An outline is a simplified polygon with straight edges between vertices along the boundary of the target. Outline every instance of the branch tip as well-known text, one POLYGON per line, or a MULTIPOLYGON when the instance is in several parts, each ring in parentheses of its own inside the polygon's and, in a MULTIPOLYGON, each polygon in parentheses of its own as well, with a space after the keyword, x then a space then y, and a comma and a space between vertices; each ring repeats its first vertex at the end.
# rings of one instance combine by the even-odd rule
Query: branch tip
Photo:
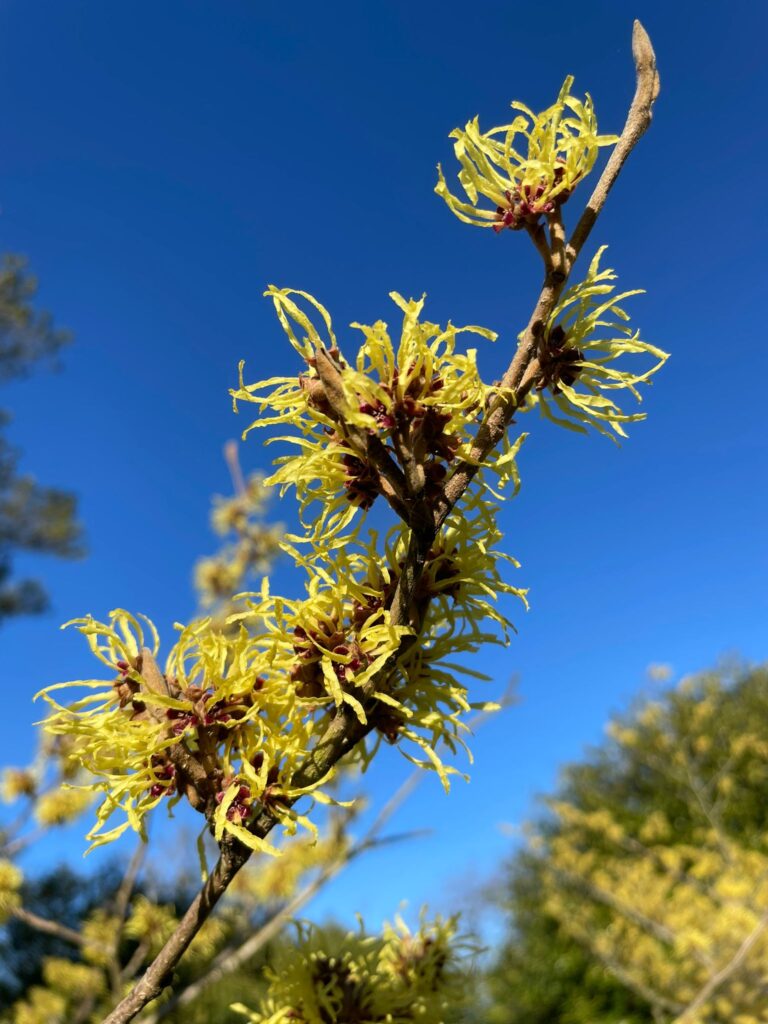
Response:
POLYGON ((632 50, 639 82, 650 73, 653 77, 650 101, 651 105, 659 95, 660 87, 660 80, 656 65, 656 56, 649 35, 640 21, 636 18, 633 24, 632 45, 632 50))

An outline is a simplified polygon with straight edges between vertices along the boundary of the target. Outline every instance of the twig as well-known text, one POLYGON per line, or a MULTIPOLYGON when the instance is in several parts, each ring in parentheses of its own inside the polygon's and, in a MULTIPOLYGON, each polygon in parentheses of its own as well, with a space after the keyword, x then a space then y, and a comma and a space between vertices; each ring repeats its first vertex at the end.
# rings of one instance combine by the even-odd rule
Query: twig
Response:
POLYGON ((125 966, 121 969, 120 974, 121 983, 133 978, 143 962, 150 947, 150 941, 146 938, 139 943, 125 966))
POLYGON ((132 1019, 150 1002, 160 994, 174 968, 213 909, 251 853, 249 849, 227 837, 223 843, 219 860, 200 891, 184 915, 173 933, 142 977, 133 989, 104 1020, 103 1024, 122 1024, 132 1019))
POLYGON ((4 846, 0 847, 0 852, 5 857, 10 858, 17 855, 28 846, 38 841, 49 830, 50 826, 46 825, 42 825, 26 833, 16 837, 7 842, 4 846))
MULTIPOLYGON (((129 904, 137 878, 146 854, 146 843, 141 839, 128 864, 114 900, 113 911, 115 922, 115 928, 107 965, 113 997, 118 998, 123 989, 125 978, 133 976, 143 960, 146 950, 130 972, 121 968, 119 957, 119 951, 129 904)), ((135 959, 135 955, 129 963, 135 959)))
POLYGON ((228 467, 236 496, 240 497, 246 494, 246 485, 239 459, 239 451, 237 441, 233 440, 228 440, 224 447, 224 457, 228 467))
POLYGON ((85 945, 85 940, 79 932, 61 924, 42 917, 24 908, 15 908, 12 912, 14 917, 40 932, 54 936, 76 945, 85 945))

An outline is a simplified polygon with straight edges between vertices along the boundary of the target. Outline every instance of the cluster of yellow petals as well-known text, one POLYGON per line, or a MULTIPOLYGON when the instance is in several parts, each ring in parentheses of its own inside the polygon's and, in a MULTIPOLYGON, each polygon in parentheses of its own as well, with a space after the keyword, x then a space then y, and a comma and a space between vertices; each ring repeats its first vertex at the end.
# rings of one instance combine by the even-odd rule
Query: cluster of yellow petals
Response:
POLYGON ((585 433, 590 426, 612 439, 626 436, 624 425, 645 419, 645 413, 625 413, 613 397, 617 391, 626 390, 639 402, 643 401, 637 385, 647 385, 668 359, 668 354, 640 338, 639 332, 628 326, 629 316, 619 303, 643 292, 635 290, 615 294, 615 272, 609 268, 600 270, 600 261, 606 247, 601 247, 592 260, 584 280, 567 289, 549 317, 544 336, 544 352, 552 343, 556 331, 562 340, 554 358, 566 364, 572 360, 573 380, 561 373, 554 376, 549 387, 535 392, 528 405, 537 405, 544 416, 561 426, 585 433), (638 372, 628 370, 623 359, 628 356, 650 356, 650 365, 638 372))
MULTIPOLYGON (((305 596, 296 599, 273 595, 265 578, 259 593, 241 595, 223 630, 204 618, 182 628, 163 665, 162 685, 148 687, 142 672, 142 650, 158 654, 159 640, 152 623, 117 609, 106 624, 89 617, 74 622, 114 678, 62 684, 43 691, 52 711, 44 726, 48 734, 73 739, 79 762, 94 780, 83 791, 103 794, 89 838, 96 844, 110 841, 130 827, 144 835, 146 814, 164 800, 171 806, 182 796, 169 761, 178 742, 208 766, 219 802, 212 817, 216 840, 232 834, 255 850, 276 854, 277 848, 253 835, 247 824, 260 809, 268 809, 292 835, 298 824, 317 832, 309 818, 293 806, 300 797, 333 803, 328 787, 333 773, 306 788, 291 785, 318 735, 336 709, 347 705, 362 723, 375 727, 350 757, 364 768, 384 737, 416 763, 436 770, 446 788, 451 771, 436 751, 442 743, 451 753, 464 745, 465 715, 474 706, 460 677, 480 674, 455 662, 456 655, 473 654, 486 642, 507 642, 511 625, 496 605, 501 594, 525 595, 503 580, 498 566, 515 561, 500 551, 494 496, 484 469, 434 545, 417 592, 413 620, 395 625, 388 610, 408 549, 409 528, 401 522, 381 538, 373 529, 363 532, 367 509, 351 503, 344 483, 345 429, 376 432, 388 442, 389 422, 405 410, 430 421, 428 466, 467 456, 481 416, 494 389, 482 384, 473 350, 459 351, 456 342, 461 330, 420 321, 423 303, 394 298, 404 317, 399 343, 395 346, 383 321, 365 328, 356 360, 347 363, 337 350, 344 404, 343 427, 312 397, 313 361, 324 343, 337 347, 328 311, 307 294, 270 289, 278 316, 307 370, 301 375, 239 387, 234 398, 258 403, 266 414, 257 423, 291 425, 298 453, 281 459, 271 483, 296 486, 303 512, 318 498, 306 535, 287 535, 280 545, 306 573, 305 596), (80 686, 89 692, 71 704, 58 703, 60 687, 80 686), (292 296, 297 295, 321 318, 324 337, 292 296), (368 723, 361 695, 377 710, 368 723), (118 810, 123 820, 109 828, 107 824, 118 810), (417 633, 418 643, 402 643, 417 633)), ((515 458, 522 438, 499 451, 490 467, 499 486, 518 482, 515 458)), ((494 338, 489 330, 468 328, 483 337, 494 338)))
MULTIPOLYGON (((420 319, 425 300, 406 300, 394 291, 390 296, 403 315, 399 341, 394 341, 384 320, 369 326, 357 323, 350 325, 364 335, 354 362, 348 362, 339 354, 345 425, 389 439, 393 419, 410 411, 417 402, 421 412, 442 417, 442 435, 450 440, 451 458, 468 458, 482 412, 499 387, 486 385, 478 372, 475 349, 457 350, 457 337, 466 332, 494 342, 497 334, 481 326, 445 327, 420 319)), ((256 427, 289 426, 296 432, 271 438, 266 443, 285 442, 297 450, 276 460, 279 469, 265 482, 285 489, 295 487, 303 517, 311 509, 311 537, 318 542, 347 528, 361 507, 349 498, 347 463, 360 455, 338 431, 338 425, 316 395, 317 373, 306 369, 296 376, 273 378, 246 385, 241 362, 239 387, 232 392, 235 410, 238 402, 256 403, 262 413, 244 432, 244 436, 256 427)), ((312 366, 318 350, 340 352, 328 310, 306 292, 271 287, 268 291, 290 343, 308 366, 312 366), (304 306, 314 313, 318 324, 304 306)), ((488 462, 505 483, 513 471, 509 443, 488 462)))
POLYGON ((266 971, 269 984, 268 996, 256 1012, 238 1003, 231 1007, 254 1024, 288 1024, 293 1021, 311 1024, 350 1021, 386 1021, 390 1024, 442 1024, 448 1011, 458 1009, 465 999, 462 988, 467 976, 457 970, 458 955, 473 947, 456 934, 457 918, 426 920, 422 917, 420 928, 412 933, 399 917, 394 926, 386 925, 380 936, 367 936, 363 930, 343 936, 332 936, 315 927, 297 924, 297 942, 281 949, 274 964, 266 971))
POLYGON ((511 123, 481 133, 478 117, 452 132, 455 156, 461 166, 458 177, 468 201, 456 197, 449 189, 441 168, 436 190, 459 220, 481 227, 524 226, 566 199, 572 189, 591 171, 601 147, 612 145, 618 140, 614 135, 599 135, 592 101, 588 94, 583 101, 570 94, 573 79, 570 75, 565 81, 554 104, 538 114, 516 100, 510 105, 518 114, 511 123), (507 211, 512 215, 505 222, 503 217, 507 211), (492 203, 491 209, 483 201, 492 203))

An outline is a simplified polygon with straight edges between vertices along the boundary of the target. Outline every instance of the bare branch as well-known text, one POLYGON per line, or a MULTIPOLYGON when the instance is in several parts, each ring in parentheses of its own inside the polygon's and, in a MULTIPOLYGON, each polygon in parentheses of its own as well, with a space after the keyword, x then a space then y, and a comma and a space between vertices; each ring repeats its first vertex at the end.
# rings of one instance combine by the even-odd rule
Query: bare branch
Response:
POLYGON ((61 924, 42 917, 24 908, 15 908, 12 912, 13 916, 38 931, 62 939, 67 942, 77 945, 82 945, 86 942, 80 933, 61 924))
POLYGON ((224 457, 229 470, 236 496, 240 497, 246 494, 246 485, 239 458, 239 453, 238 442, 234 440, 228 440, 224 447, 224 457))

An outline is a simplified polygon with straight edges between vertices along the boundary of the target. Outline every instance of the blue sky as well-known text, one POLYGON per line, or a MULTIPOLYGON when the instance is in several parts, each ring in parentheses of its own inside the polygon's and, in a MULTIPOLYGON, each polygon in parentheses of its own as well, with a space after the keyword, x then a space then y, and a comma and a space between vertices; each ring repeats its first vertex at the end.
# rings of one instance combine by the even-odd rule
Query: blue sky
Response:
MULTIPOLYGON (((512 610, 520 633, 508 650, 490 650, 477 662, 496 679, 489 696, 518 674, 521 702, 477 735, 471 785, 458 784, 448 799, 430 777, 392 827, 432 826, 431 838, 374 855, 348 872, 322 900, 319 910, 384 918, 404 899, 447 907, 463 897, 470 877, 488 875, 511 844, 498 822, 520 823, 562 764, 601 737, 605 719, 642 687, 647 664, 668 661, 679 675, 710 665, 724 652, 766 658, 765 421, 761 388, 768 366, 765 332, 765 6, 759 3, 549 3, 545 9, 494 0, 474 9, 455 2, 293 3, 71 0, 67 2, 0 3, 0 250, 27 253, 41 281, 41 302, 77 335, 62 372, 6 387, 0 401, 14 410, 11 438, 23 448, 25 469, 78 492, 90 547, 87 560, 73 564, 19 560, 19 567, 43 573, 54 598, 51 615, 5 625, 0 636, 0 679, 4 688, 3 762, 24 762, 33 745, 31 695, 47 683, 92 672, 80 638, 57 630, 59 621, 120 606, 148 613, 164 630, 192 613, 191 564, 214 545, 207 526, 210 494, 229 488, 220 447, 247 424, 246 411, 234 418, 228 396, 241 357, 253 379, 296 369, 263 290, 269 282, 307 289, 329 306, 344 346, 345 323, 396 317, 386 293, 427 294, 430 319, 489 325, 501 336, 479 356, 489 380, 498 377, 527 318, 539 276, 538 258, 524 236, 476 231, 459 223, 432 192, 437 160, 453 167, 448 132, 478 112, 484 125, 503 123, 511 98, 546 107, 569 71, 594 96, 602 129, 620 131, 634 82, 629 47, 632 16, 643 19, 657 49, 663 87, 653 125, 627 166, 589 245, 606 244, 623 286, 648 289, 632 308, 646 338, 673 353, 644 402, 649 417, 622 447, 550 429, 535 419, 521 461, 523 492, 501 515, 509 549, 523 564, 514 581, 530 588, 531 611, 512 610)), ((408 767, 391 751, 370 774, 371 796, 383 800, 408 767)), ((64 836, 33 860, 79 859, 79 842, 64 836)), ((246 468, 266 468, 271 455, 253 434, 242 451, 246 468)), ((282 564, 275 586, 296 585, 282 564)), ((586 198, 577 190, 566 214, 586 198)))

